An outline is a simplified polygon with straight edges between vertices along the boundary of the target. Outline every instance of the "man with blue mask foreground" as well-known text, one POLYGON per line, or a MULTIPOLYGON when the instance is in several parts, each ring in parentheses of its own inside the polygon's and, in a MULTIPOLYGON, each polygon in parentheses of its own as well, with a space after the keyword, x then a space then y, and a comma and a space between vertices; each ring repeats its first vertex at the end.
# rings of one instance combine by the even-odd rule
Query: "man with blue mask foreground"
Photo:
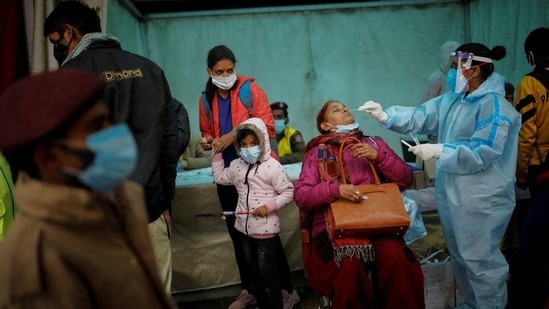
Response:
POLYGON ((3 133, 0 143, 0 149, 6 156, 17 177, 14 195, 20 211, 0 247, 0 308, 175 308, 159 277, 152 245, 148 231, 143 192, 140 186, 126 180, 136 165, 137 151, 134 139, 126 124, 111 126, 107 108, 102 98, 103 84, 95 75, 70 69, 63 69, 26 78, 14 84, 0 95, 0 109, 4 116, 0 126, 3 133))

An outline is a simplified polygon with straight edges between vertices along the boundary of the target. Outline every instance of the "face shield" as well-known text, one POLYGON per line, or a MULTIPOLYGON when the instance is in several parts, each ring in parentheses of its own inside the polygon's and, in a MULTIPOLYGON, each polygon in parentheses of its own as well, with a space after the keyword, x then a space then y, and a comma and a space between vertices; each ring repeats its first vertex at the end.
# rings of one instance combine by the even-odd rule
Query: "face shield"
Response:
POLYGON ((453 63, 456 63, 456 59, 457 61, 456 72, 450 84, 448 85, 449 89, 453 89, 455 93, 461 93, 467 91, 469 88, 468 82, 470 78, 468 79, 464 76, 463 71, 471 68, 473 59, 474 61, 484 62, 478 65, 482 65, 488 63, 492 63, 492 59, 480 56, 476 56, 472 53, 468 52, 455 51, 450 53, 450 56, 454 58, 453 63))
POLYGON ((473 60, 486 63, 492 63, 492 59, 486 57, 476 56, 472 53, 468 52, 456 51, 450 53, 451 58, 452 57, 457 58, 458 62, 457 68, 460 69, 468 69, 471 67, 472 63, 473 60))

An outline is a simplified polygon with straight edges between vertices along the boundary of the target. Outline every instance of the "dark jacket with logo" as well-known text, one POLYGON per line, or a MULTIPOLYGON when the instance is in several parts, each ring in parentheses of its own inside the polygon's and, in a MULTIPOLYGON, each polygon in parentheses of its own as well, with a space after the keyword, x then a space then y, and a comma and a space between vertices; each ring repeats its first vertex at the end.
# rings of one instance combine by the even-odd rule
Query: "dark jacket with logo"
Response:
POLYGON ((147 58, 122 50, 120 44, 115 40, 102 40, 93 42, 81 53, 64 64, 63 67, 78 68, 98 74, 106 81, 106 99, 110 110, 112 123, 126 122, 132 130, 138 146, 138 164, 130 178, 143 186, 145 193, 149 222, 156 220, 163 210, 170 208, 175 192, 176 167, 179 156, 184 150, 188 142, 189 134, 189 125, 186 110, 180 102, 172 98, 168 83, 161 68, 147 58))

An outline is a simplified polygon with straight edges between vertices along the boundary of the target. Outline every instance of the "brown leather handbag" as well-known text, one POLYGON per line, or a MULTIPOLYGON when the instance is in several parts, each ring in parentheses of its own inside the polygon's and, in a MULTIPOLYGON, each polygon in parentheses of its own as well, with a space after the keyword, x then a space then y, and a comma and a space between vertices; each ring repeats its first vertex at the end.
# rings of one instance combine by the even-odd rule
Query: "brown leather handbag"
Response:
MULTIPOLYGON (((357 238, 384 235, 398 235, 403 236, 409 227, 410 221, 409 217, 406 212, 398 185, 394 183, 381 183, 379 176, 373 164, 369 161, 370 167, 375 180, 374 184, 355 185, 362 194, 364 198, 359 204, 342 198, 335 202, 331 203, 325 214, 328 233, 332 239, 337 238, 357 238)), ((345 140, 340 146, 339 159, 341 178, 342 183, 347 183, 345 168, 343 160, 343 153, 350 145, 361 141, 354 137, 345 140)))

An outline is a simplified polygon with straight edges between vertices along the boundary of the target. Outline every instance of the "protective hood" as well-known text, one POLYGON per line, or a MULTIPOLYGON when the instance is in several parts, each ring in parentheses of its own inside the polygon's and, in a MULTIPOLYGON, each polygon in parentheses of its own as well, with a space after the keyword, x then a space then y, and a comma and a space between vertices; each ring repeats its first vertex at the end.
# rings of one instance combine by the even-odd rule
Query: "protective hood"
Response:
MULTIPOLYGON (((250 118, 237 126, 235 132, 235 136, 240 130, 245 129, 249 129, 253 130, 259 139, 259 147, 261 152, 257 162, 263 162, 268 160, 271 155, 271 150, 268 133, 265 123, 259 118, 250 118)), ((237 153, 240 153, 240 146, 235 137, 234 145, 237 153)))
POLYGON ((468 94, 464 99, 465 102, 475 102, 489 93, 496 93, 496 94, 505 97, 505 88, 504 90, 505 79, 500 73, 493 72, 476 90, 468 94))
POLYGON ((440 48, 440 70, 445 74, 447 73, 451 65, 452 61, 451 56, 450 58, 450 53, 457 50, 456 49, 461 45, 457 42, 452 41, 448 41, 444 43, 443 43, 441 47, 440 48))

